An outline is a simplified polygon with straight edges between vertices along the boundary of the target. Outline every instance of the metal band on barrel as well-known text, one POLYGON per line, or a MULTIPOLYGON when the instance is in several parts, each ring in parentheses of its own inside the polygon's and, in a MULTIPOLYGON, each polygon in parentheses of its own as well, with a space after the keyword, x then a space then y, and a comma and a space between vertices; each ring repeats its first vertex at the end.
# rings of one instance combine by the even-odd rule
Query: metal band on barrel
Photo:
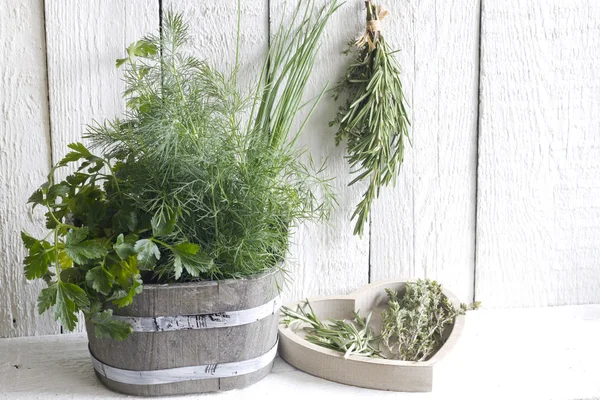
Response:
POLYGON ((148 317, 113 316, 113 318, 130 324, 132 328, 133 332, 155 332, 219 328, 243 325, 255 322, 274 314, 278 311, 281 305, 281 298, 279 296, 269 302, 260 306, 250 309, 208 314, 170 316, 148 317))
POLYGON ((183 367, 148 371, 140 371, 120 369, 109 366, 96 359, 90 351, 90 354, 94 368, 101 375, 111 380, 125 384, 140 385, 148 385, 174 383, 184 381, 233 377, 255 372, 265 367, 271 363, 275 357, 277 349, 278 340, 270 351, 256 358, 237 362, 183 367))

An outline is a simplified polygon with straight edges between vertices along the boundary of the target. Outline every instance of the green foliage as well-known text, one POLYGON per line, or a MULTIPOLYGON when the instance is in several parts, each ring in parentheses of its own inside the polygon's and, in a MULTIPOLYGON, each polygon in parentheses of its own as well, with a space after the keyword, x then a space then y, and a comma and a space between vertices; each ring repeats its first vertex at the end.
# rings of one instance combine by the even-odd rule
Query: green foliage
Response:
POLYGON ((153 269, 156 264, 156 262, 160 259, 161 253, 157 245, 150 239, 141 239, 136 242, 134 246, 134 250, 137 254, 138 266, 141 270, 149 270, 153 269))
POLYGON ((75 313, 76 310, 87 308, 90 304, 89 300, 84 290, 75 284, 67 283, 60 281, 57 284, 56 297, 54 307, 53 306, 55 319, 60 320, 69 331, 73 330, 78 319, 75 313))
POLYGON ((101 294, 105 295, 109 295, 113 284, 114 278, 103 266, 96 266, 88 271, 85 276, 86 281, 88 281, 92 286, 92 288, 101 294))
POLYGON ((71 260, 77 263, 82 264, 86 263, 88 260, 99 259, 103 257, 107 254, 107 250, 96 240, 84 240, 87 236, 89 231, 88 227, 83 227, 69 230, 66 236, 65 245, 65 251, 71 260))
POLYGON ((269 55, 251 93, 243 93, 237 86, 238 64, 230 75, 222 73, 206 63, 187 55, 184 48, 188 40, 187 25, 179 15, 167 12, 160 36, 149 36, 127 47, 127 57, 116 62, 123 70, 128 111, 121 118, 91 125, 85 135, 91 146, 75 143, 69 145, 70 152, 54 166, 47 181, 28 199, 32 206, 45 208, 48 236, 39 240, 23 232, 21 237, 29 253, 24 261, 27 279, 44 279, 49 286, 40 293, 37 306, 40 313, 50 309, 67 330, 73 330, 80 310, 95 326, 96 336, 124 339, 131 329, 112 316, 111 307, 127 307, 146 283, 232 278, 255 274, 278 266, 286 255, 291 234, 301 221, 326 219, 333 200, 327 180, 322 177, 322 169, 315 169, 301 161, 303 151, 294 145, 301 131, 292 131, 292 124, 299 109, 324 25, 337 7, 335 2, 318 12, 311 1, 299 5, 292 20, 273 37, 269 55), (66 167, 72 172, 61 182, 55 182, 56 170, 66 167))
POLYGON ((121 260, 126 260, 131 257, 136 256, 137 253, 134 246, 137 241, 137 236, 129 234, 126 238, 122 233, 117 236, 115 244, 114 243, 113 248, 121 260))
MULTIPOLYGON (((405 295, 400 300, 397 292, 388 289, 388 309, 383 312, 381 335, 382 342, 394 358, 409 361, 419 361, 426 360, 440 348, 445 341, 444 333, 447 327, 454 323, 456 316, 464 313, 470 308, 462 303, 458 311, 448 298, 443 295, 442 287, 439 283, 427 279, 414 282, 407 282, 405 295)), ((478 303, 470 309, 478 308, 478 303)))
POLYGON ((184 270, 193 277, 198 277, 202 273, 210 271, 213 266, 213 262, 212 258, 202 251, 198 245, 190 243, 181 243, 174 246, 172 249, 174 257, 175 279, 179 279, 183 271, 184 270))
POLYGON ((359 313, 355 312, 353 321, 339 320, 330 319, 326 322, 322 322, 315 313, 307 300, 303 307, 299 307, 295 311, 287 307, 282 307, 282 311, 286 318, 282 321, 286 326, 290 326, 292 329, 297 328, 303 323, 307 324, 303 328, 307 333, 305 339, 312 343, 326 348, 344 353, 344 358, 348 358, 351 355, 358 355, 372 357, 380 357, 380 352, 378 349, 377 339, 370 328, 369 324, 371 317, 370 313, 366 319, 360 317, 359 313))
POLYGON ((40 241, 31 242, 31 237, 23 233, 22 237, 29 252, 27 257, 24 260, 25 272, 27 279, 42 278, 47 273, 49 265, 51 265, 55 260, 55 255, 54 247, 48 242, 44 240, 40 241))
POLYGON ((46 288, 42 289, 38 298, 38 311, 40 314, 44 312, 54 306, 56 302, 57 292, 57 284, 52 284, 46 288))
MULTIPOLYGON (((352 52, 354 59, 343 78, 334 89, 334 100, 345 99, 331 125, 339 125, 335 140, 338 145, 346 137, 347 143, 348 161, 354 173, 358 174, 348 185, 368 179, 369 185, 351 218, 356 220, 354 233, 362 236, 373 201, 379 196, 380 188, 394 182, 404 159, 405 137, 408 138, 409 121, 400 76, 400 67, 383 35, 378 31, 368 30, 363 41, 351 44, 348 53, 352 52)), ((380 15, 374 3, 369 0, 367 4, 367 21, 379 21, 380 15)))
POLYGON ((112 338, 118 340, 123 340, 127 338, 132 331, 131 326, 126 322, 117 320, 112 318, 112 310, 108 309, 94 315, 91 321, 93 322, 95 336, 99 338, 112 338))
POLYGON ((299 306, 296 311, 282 306, 282 312, 285 316, 282 323, 294 329, 301 327, 307 332, 306 340, 314 344, 344 353, 345 358, 352 354, 370 357, 398 359, 408 361, 422 361, 427 359, 441 347, 446 339, 444 335, 448 327, 453 324, 457 315, 464 314, 467 310, 479 308, 480 302, 469 305, 461 304, 458 311, 448 298, 443 295, 441 285, 435 281, 427 280, 418 280, 414 282, 407 282, 405 295, 400 298, 398 292, 386 288, 388 296, 388 308, 382 312, 382 323, 379 335, 375 335, 369 325, 371 317, 371 312, 365 320, 355 311, 353 321, 339 320, 329 320, 323 323, 315 313, 307 300, 303 307, 299 306), (386 351, 379 349, 382 343, 386 351))

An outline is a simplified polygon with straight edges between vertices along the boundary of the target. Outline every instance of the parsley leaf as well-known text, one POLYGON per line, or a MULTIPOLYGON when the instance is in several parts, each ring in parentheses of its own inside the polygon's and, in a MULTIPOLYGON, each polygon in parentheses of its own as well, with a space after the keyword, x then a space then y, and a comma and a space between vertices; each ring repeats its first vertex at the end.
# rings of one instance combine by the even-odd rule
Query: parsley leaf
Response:
POLYGON ((138 274, 133 277, 133 281, 128 291, 121 290, 113 300, 113 304, 117 305, 120 308, 130 305, 132 303, 134 296, 142 292, 142 283, 141 276, 138 274))
POLYGON ((95 158, 90 152, 82 143, 78 142, 76 143, 72 143, 67 146, 73 150, 66 155, 59 163, 58 165, 62 166, 66 166, 68 163, 77 161, 83 158, 95 158))
POLYGON ((38 297, 38 304, 37 306, 39 314, 41 314, 50 308, 56 303, 57 291, 57 284, 53 284, 48 287, 43 289, 42 289, 38 297))
POLYGON ((132 256, 125 260, 120 260, 120 262, 111 262, 109 270, 110 274, 115 277, 116 282, 121 286, 125 288, 129 287, 131 279, 138 275, 139 271, 137 267, 138 262, 136 256, 132 256))
POLYGON ((89 230, 86 226, 82 228, 72 229, 67 233, 65 244, 65 252, 73 261, 79 264, 85 264, 91 259, 98 259, 104 257, 107 253, 106 249, 96 241, 92 240, 83 241, 87 236, 89 230))
POLYGON ((98 266, 91 269, 86 273, 85 278, 88 282, 92 284, 92 288, 98 292, 105 295, 109 294, 113 285, 114 278, 103 266, 98 266))
POLYGON ((21 238, 26 248, 29 249, 37 242, 38 242, 38 240, 34 238, 24 231, 22 231, 21 234, 21 238))
POLYGON ((185 242, 175 245, 172 249, 174 256, 175 279, 179 279, 184 269, 191 275, 195 277, 199 276, 201 272, 207 272, 213 266, 213 259, 201 250, 199 245, 185 242))
POLYGON ((157 245, 149 239, 142 239, 135 242, 134 250, 138 253, 137 257, 139 269, 151 269, 155 266, 158 259, 160 259, 160 251, 157 245))
POLYGON ((55 259, 55 255, 54 248, 46 241, 37 241, 33 242, 27 239, 29 244, 25 243, 29 250, 29 254, 25 257, 24 262, 26 278, 30 280, 43 277, 47 272, 49 267, 55 259))
POLYGON ((72 267, 73 266, 73 262, 71 258, 67 255, 67 253, 63 250, 64 251, 59 251, 58 256, 58 261, 62 269, 68 269, 72 267))
POLYGON ((161 212, 154 215, 151 221, 154 236, 162 236, 171 234, 174 230, 176 221, 176 215, 171 212, 161 212))
POLYGON ((127 51, 128 55, 132 58, 133 56, 142 57, 146 57, 156 54, 157 50, 156 45, 146 40, 139 40, 136 42, 132 43, 128 46, 127 51))
POLYGON ((123 232, 127 230, 132 232, 136 230, 138 225, 138 217, 136 213, 132 210, 127 207, 121 207, 116 214, 112 218, 113 227, 117 228, 123 232))
POLYGON ((33 209, 37 205, 41 205, 44 201, 44 193, 42 189, 37 189, 29 198, 27 202, 29 205, 29 203, 33 204, 33 209))
POLYGON ((92 317, 92 322, 94 325, 94 333, 97 338, 110 338, 118 340, 125 340, 132 331, 131 327, 127 322, 116 320, 112 318, 113 311, 109 309, 97 314, 92 317))
POLYGON ((126 238, 122 233, 117 238, 116 242, 113 246, 113 248, 117 254, 122 260, 126 260, 130 257, 136 255, 136 251, 134 249, 134 244, 137 239, 137 235, 129 235, 128 234, 126 238))
POLYGON ((87 236, 89 232, 89 228, 87 227, 83 227, 76 229, 72 229, 67 233, 66 238, 65 244, 66 246, 73 245, 77 244, 83 241, 87 236))
POLYGON ((62 197, 64 198, 70 191, 70 187, 67 185, 63 183, 60 184, 52 185, 48 190, 46 201, 51 203, 55 202, 56 198, 58 197, 62 197))
POLYGON ((57 285, 56 300, 54 306, 54 318, 61 321, 61 322, 69 331, 73 330, 78 319, 76 315, 76 311, 89 305, 89 300, 84 290, 78 286, 70 283, 58 282, 57 285))
POLYGON ((70 283, 60 282, 59 285, 64 288, 65 292, 69 298, 74 302, 76 306, 80 309, 87 307, 90 305, 89 299, 85 291, 80 287, 74 284, 70 283))

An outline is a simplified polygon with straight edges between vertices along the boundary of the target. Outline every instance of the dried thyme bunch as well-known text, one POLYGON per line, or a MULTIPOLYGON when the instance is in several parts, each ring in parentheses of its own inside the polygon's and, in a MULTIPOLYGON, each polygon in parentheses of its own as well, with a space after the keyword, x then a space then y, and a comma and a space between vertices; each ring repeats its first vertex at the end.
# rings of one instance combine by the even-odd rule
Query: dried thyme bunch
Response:
POLYGON ((386 289, 389 298, 388 309, 383 312, 382 319, 381 340, 383 344, 390 352, 393 358, 408 361, 422 361, 427 359, 439 349, 445 341, 443 334, 445 329, 454 322, 457 315, 463 314, 470 308, 478 308, 478 303, 468 306, 462 303, 458 311, 449 299, 443 294, 441 284, 427 279, 414 282, 407 282, 405 295, 400 300, 397 291, 386 289))
POLYGON ((395 58, 391 49, 381 33, 380 21, 388 14, 370 0, 366 0, 367 28, 363 37, 351 45, 347 53, 354 52, 354 61, 348 69, 344 77, 334 89, 333 99, 345 98, 346 102, 340 107, 335 118, 329 125, 339 125, 335 138, 337 146, 345 137, 347 140, 348 159, 354 173, 358 173, 349 186, 368 178, 370 184, 350 219, 357 219, 353 234, 363 235, 373 200, 378 197, 380 188, 395 180, 404 158, 404 138, 408 136, 408 127, 410 123, 408 119, 400 76, 400 66, 395 58))
POLYGON ((366 318, 361 318, 357 312, 354 313, 354 318, 352 321, 331 319, 324 323, 318 318, 307 300, 303 308, 299 306, 296 311, 286 307, 282 307, 282 312, 286 317, 282 322, 287 326, 297 329, 300 324, 305 323, 310 325, 303 328, 307 332, 306 339, 312 343, 326 348, 344 353, 344 358, 348 358, 351 355, 358 355, 370 357, 380 357, 380 352, 378 348, 378 340, 369 327, 371 316, 371 312, 366 318))

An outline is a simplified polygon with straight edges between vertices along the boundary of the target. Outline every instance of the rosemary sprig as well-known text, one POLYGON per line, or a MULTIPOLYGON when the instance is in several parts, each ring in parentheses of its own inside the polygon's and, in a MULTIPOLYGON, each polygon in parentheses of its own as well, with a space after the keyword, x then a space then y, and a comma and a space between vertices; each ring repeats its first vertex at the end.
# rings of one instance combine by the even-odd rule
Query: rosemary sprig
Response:
POLYGON ((331 319, 326 322, 322 322, 317 316, 307 299, 303 307, 299 306, 296 311, 286 307, 282 307, 282 312, 286 317, 283 321, 283 323, 293 329, 297 329, 301 324, 309 324, 302 328, 307 332, 306 339, 312 343, 326 348, 344 353, 344 358, 348 358, 351 355, 357 355, 371 357, 380 357, 380 352, 378 348, 378 341, 373 332, 369 327, 371 317, 371 313, 365 318, 360 317, 359 313, 355 312, 353 321, 331 319))
POLYGON ((409 119, 407 113, 400 75, 400 66, 380 31, 380 21, 387 13, 376 6, 371 0, 366 0, 367 30, 362 39, 355 43, 351 43, 347 53, 354 52, 354 60, 343 78, 334 89, 334 99, 346 98, 346 102, 339 109, 335 118, 329 125, 339 125, 335 138, 337 146, 346 137, 349 163, 354 173, 359 173, 348 185, 352 185, 366 179, 370 182, 351 218, 357 221, 353 232, 362 236, 374 199, 378 197, 380 188, 394 182, 404 158, 404 138, 408 136, 409 119))

